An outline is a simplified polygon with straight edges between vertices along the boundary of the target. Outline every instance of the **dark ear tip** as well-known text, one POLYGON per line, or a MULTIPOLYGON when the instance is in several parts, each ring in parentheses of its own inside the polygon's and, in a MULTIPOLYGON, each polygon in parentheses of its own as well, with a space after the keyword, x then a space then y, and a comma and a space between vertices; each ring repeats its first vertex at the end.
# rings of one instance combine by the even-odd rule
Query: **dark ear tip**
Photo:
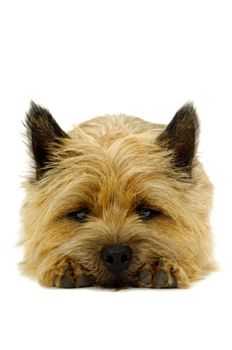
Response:
POLYGON ((30 102, 30 108, 32 109, 37 107, 37 105, 32 99, 30 102))
POLYGON ((41 107, 35 103, 35 102, 31 100, 30 103, 30 105, 29 110, 27 115, 32 116, 36 114, 38 114, 39 109, 41 109, 41 107))
POLYGON ((183 117, 188 117, 190 120, 191 118, 197 122, 199 122, 199 120, 196 109, 193 102, 191 101, 189 101, 183 105, 176 113, 176 115, 181 115, 183 117))
POLYGON ((181 108, 180 107, 176 114, 181 111, 182 111, 183 115, 184 114, 197 115, 196 109, 192 101, 190 101, 186 102, 181 108))
POLYGON ((37 104, 33 101, 32 102, 31 100, 29 109, 27 113, 26 112, 25 124, 27 128, 29 133, 33 130, 37 129, 38 131, 45 128, 49 129, 50 127, 48 126, 53 125, 57 125, 57 124, 49 111, 46 109, 37 104))
POLYGON ((194 105, 193 101, 188 101, 180 108, 186 109, 186 111, 196 111, 194 105))
POLYGON ((43 107, 37 104, 33 101, 31 101, 30 104, 29 110, 26 114, 26 117, 25 124, 28 129, 29 135, 32 131, 40 135, 46 135, 54 138, 61 138, 65 137, 67 138, 68 136, 60 127, 49 111, 43 107))
POLYGON ((176 113, 173 119, 175 123, 176 122, 181 123, 187 125, 185 126, 195 130, 195 134, 198 135, 199 133, 200 126, 200 122, 197 113, 197 111, 192 101, 188 101, 190 102, 185 103, 176 113))
POLYGON ((30 103, 29 112, 28 110, 28 115, 32 115, 37 113, 41 108, 40 106, 35 103, 35 102, 31 100, 30 103))
POLYGON ((33 101, 31 99, 30 104, 30 105, 28 113, 26 115, 28 120, 32 120, 32 119, 36 118, 36 119, 40 117, 44 118, 44 117, 48 118, 48 117, 52 118, 52 117, 49 111, 41 106, 37 104, 33 101))

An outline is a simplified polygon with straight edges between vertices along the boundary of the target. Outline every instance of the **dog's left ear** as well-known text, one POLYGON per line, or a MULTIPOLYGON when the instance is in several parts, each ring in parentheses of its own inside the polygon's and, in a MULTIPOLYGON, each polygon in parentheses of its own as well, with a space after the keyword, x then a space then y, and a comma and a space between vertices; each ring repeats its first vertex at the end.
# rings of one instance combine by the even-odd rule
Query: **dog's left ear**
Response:
POLYGON ((28 114, 27 112, 25 127, 26 126, 29 145, 30 150, 35 161, 36 175, 38 181, 50 167, 53 155, 56 149, 60 147, 64 139, 69 137, 60 127, 47 109, 41 108, 43 107, 37 105, 32 101, 31 104, 28 114))
POLYGON ((186 103, 182 108, 178 110, 174 117, 163 132, 159 135, 156 141, 158 144, 172 152, 173 160, 175 167, 185 167, 187 171, 191 171, 192 165, 196 151, 198 142, 199 130, 199 122, 196 111, 192 103, 186 103))

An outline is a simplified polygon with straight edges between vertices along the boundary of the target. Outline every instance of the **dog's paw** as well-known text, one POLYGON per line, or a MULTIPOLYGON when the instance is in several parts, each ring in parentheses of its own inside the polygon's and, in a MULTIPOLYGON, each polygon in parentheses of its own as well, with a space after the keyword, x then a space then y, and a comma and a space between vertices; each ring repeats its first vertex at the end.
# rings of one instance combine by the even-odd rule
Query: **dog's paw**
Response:
POLYGON ((185 273, 181 267, 174 261, 167 258, 156 258, 152 259, 150 263, 147 263, 142 266, 137 273, 138 277, 138 287, 157 288, 173 288, 182 287, 182 288, 187 286, 187 277, 185 273))
POLYGON ((75 264, 69 261, 64 268, 63 273, 60 279, 59 283, 59 287, 62 288, 73 288, 88 287, 94 284, 94 279, 92 275, 79 264, 75 263, 75 264))
POLYGON ((41 279, 41 284, 48 286, 52 286, 60 288, 73 288, 88 287, 94 284, 94 278, 88 271, 84 269, 81 265, 74 262, 69 259, 65 259, 55 266, 49 271, 45 273, 42 280, 41 279))

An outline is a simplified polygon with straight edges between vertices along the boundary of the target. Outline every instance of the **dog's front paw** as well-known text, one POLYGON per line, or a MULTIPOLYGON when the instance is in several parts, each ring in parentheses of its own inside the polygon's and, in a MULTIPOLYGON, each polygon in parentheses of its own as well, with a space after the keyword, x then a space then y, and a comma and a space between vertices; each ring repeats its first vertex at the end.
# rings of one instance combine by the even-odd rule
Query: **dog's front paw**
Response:
POLYGON ((86 270, 79 264, 69 259, 65 259, 60 262, 50 270, 45 273, 42 280, 41 279, 41 284, 48 286, 52 286, 60 288, 75 288, 86 287, 90 286, 94 284, 94 277, 86 270))
POLYGON ((79 264, 75 263, 75 264, 69 261, 64 268, 63 273, 60 279, 59 283, 59 287, 62 288, 73 288, 88 287, 94 284, 94 279, 92 275, 79 264))
POLYGON ((187 277, 185 273, 181 267, 174 261, 167 258, 156 258, 152 259, 150 263, 146 263, 139 269, 138 274, 138 287, 159 288, 169 288, 186 287, 188 283, 187 282, 187 277))

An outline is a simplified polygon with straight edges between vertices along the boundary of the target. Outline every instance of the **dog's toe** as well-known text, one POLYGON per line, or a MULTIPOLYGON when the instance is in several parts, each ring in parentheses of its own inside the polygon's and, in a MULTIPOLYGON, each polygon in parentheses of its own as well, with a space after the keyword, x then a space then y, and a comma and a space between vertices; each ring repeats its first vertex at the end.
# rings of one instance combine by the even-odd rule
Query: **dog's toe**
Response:
POLYGON ((153 282, 155 287, 160 288, 167 288, 168 286, 168 277, 166 272, 162 270, 160 271, 154 275, 153 282))
POLYGON ((60 282, 60 288, 75 288, 75 284, 71 278, 67 276, 65 276, 65 275, 61 277, 60 282))
POLYGON ((176 288, 177 286, 177 282, 175 274, 176 268, 176 263, 166 258, 161 258, 157 259, 153 259, 151 263, 153 267, 154 271, 153 284, 155 288, 176 288))
POLYGON ((139 279, 142 283, 146 284, 150 284, 152 280, 152 276, 151 272, 147 271, 143 271, 145 270, 139 272, 139 279))
POLYGON ((87 287, 91 285, 92 284, 92 280, 91 276, 82 274, 82 275, 77 276, 76 281, 76 287, 87 287))

